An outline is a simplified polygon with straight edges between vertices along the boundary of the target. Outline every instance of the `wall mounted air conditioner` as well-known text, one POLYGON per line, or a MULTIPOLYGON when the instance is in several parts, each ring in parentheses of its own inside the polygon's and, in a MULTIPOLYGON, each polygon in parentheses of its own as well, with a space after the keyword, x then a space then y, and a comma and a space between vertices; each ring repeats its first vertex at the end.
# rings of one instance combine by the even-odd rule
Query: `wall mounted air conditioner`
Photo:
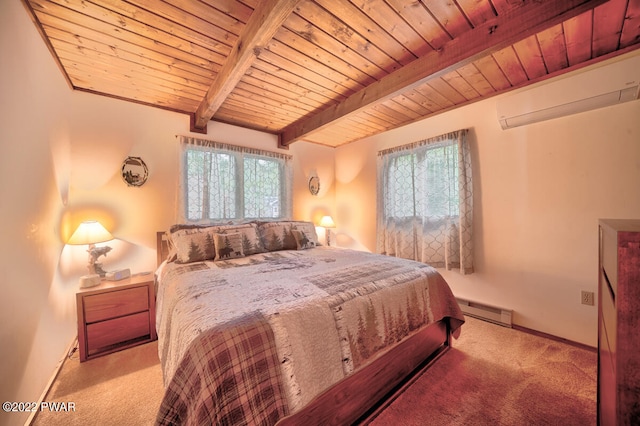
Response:
POLYGON ((638 99, 640 94, 640 54, 630 58, 599 67, 567 74, 566 77, 546 83, 536 87, 498 98, 496 104, 498 119, 503 129, 507 129, 612 105, 638 99))

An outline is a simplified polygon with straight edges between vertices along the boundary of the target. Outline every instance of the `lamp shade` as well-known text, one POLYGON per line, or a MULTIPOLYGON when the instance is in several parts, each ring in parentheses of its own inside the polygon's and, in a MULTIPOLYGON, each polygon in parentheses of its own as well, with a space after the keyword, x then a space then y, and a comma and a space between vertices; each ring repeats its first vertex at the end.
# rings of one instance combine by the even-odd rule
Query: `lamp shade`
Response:
POLYGON ((321 218, 319 226, 327 228, 334 228, 335 226, 335 224, 332 218, 333 217, 326 215, 328 216, 324 216, 321 218))
POLYGON ((67 242, 67 244, 74 245, 79 245, 94 244, 109 241, 113 239, 113 237, 98 221, 85 221, 80 224, 76 231, 75 231, 67 242))

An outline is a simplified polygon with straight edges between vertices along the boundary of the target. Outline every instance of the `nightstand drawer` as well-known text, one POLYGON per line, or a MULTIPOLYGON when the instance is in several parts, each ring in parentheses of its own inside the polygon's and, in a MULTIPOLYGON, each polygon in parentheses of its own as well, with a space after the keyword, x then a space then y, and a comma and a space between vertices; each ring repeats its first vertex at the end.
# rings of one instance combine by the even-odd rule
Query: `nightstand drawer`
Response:
POLYGON ((98 349, 130 340, 145 336, 150 335, 150 329, 149 312, 145 311, 137 314, 131 315, 87 325, 87 347, 89 354, 98 349))
POLYGON ((84 297, 84 313, 86 322, 91 323, 139 312, 149 310, 148 289, 145 285, 140 287, 108 292, 84 297))

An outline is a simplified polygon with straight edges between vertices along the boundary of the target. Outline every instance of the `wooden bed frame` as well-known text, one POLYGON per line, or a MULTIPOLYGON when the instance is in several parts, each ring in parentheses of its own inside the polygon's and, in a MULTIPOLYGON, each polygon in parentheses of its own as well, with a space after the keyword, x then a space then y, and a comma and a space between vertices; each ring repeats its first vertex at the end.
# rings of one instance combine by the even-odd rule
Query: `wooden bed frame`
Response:
MULTIPOLYGON (((340 425, 354 424, 363 425, 370 422, 429 367, 451 347, 451 336, 449 323, 445 320, 430 324, 408 338, 366 366, 337 383, 315 398, 301 410, 279 421, 276 425, 283 426, 305 424, 340 425)), ((157 253, 158 265, 167 258, 169 250, 164 232, 157 232, 157 253)))
POLYGON ((404 341, 371 363, 336 384, 310 402, 304 409, 279 421, 277 426, 308 424, 327 425, 368 424, 431 365, 450 348, 449 328, 447 322, 439 321, 424 328, 404 341))

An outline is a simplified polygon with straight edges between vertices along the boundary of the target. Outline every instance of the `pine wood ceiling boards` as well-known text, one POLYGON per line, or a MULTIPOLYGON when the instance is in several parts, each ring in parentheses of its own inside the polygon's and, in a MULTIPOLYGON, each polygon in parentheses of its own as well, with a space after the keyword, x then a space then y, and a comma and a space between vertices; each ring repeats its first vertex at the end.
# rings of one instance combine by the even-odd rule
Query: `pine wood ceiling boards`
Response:
POLYGON ((640 48, 640 0, 449 0, 125 0, 22 0, 71 88, 191 115, 191 131, 205 132, 209 119, 277 134, 283 147, 300 140, 335 147, 608 58, 640 48))

